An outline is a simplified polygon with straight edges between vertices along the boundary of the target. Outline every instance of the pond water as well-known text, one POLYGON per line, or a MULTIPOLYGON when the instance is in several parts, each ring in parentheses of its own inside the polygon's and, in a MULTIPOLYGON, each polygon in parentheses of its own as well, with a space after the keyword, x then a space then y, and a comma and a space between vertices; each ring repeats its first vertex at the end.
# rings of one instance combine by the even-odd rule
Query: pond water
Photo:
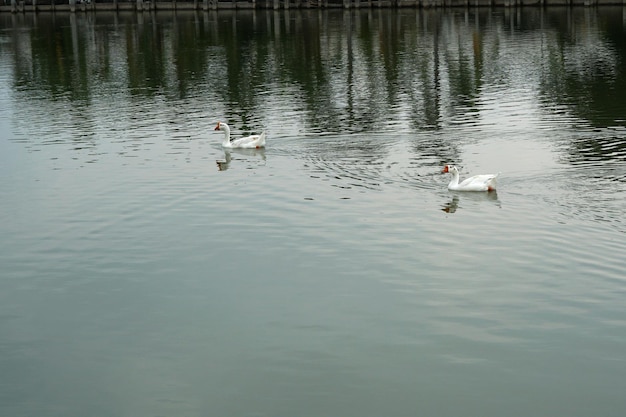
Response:
POLYGON ((157 13, 0 15, 0 415, 13 416, 479 416, 623 416, 626 409, 626 81, 626 8, 318 10, 157 13), (450 193, 444 164, 460 165, 462 176, 501 172, 496 193, 450 193), (228 121, 235 136, 266 130, 267 149, 224 152, 216 121, 228 121))

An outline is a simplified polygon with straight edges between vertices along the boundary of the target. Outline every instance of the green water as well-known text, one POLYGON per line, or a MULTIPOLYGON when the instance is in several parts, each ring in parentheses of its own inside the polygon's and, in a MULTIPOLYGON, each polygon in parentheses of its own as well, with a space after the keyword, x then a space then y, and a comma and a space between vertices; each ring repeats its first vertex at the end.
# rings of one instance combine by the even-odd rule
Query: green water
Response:
POLYGON ((463 10, 260 11, 192 13, 0 15, 0 416, 591 416, 622 416, 626 409, 626 257, 626 31, 623 8, 527 8, 463 10), (461 166, 461 176, 501 172, 496 193, 450 193, 442 167, 450 162, 461 166), (267 149, 224 152, 216 121, 227 121, 236 136, 267 130, 267 149))

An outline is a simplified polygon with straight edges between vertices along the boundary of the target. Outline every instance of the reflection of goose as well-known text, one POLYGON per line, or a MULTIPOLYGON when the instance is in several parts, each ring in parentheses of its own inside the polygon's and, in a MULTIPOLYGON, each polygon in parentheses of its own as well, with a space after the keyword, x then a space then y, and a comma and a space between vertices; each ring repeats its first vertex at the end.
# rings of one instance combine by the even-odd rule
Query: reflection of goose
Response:
POLYGON ((452 178, 448 186, 448 190, 459 191, 494 191, 496 188, 496 180, 499 174, 477 175, 466 179, 459 184, 459 173, 457 167, 453 165, 444 165, 443 173, 452 173, 452 178))
POLYGON ((478 208, 478 205, 488 202, 495 205, 496 207, 501 208, 501 203, 495 190, 494 192, 482 193, 464 193, 462 198, 459 193, 454 193, 451 200, 442 206, 441 210, 451 214, 456 212, 460 209, 469 209, 470 211, 478 208), (461 204, 461 197, 465 203, 466 204, 461 204))
POLYGON ((443 206, 442 211, 446 212, 447 213, 455 213, 458 207, 459 199, 459 198, 456 194, 451 201, 443 206))
POLYGON ((219 171, 226 171, 229 167, 231 160, 231 156, 230 152, 226 151, 225 152, 225 156, 224 160, 216 160, 216 163, 219 171))
POLYGON ((255 149, 225 149, 224 152, 225 156, 223 160, 215 160, 219 171, 225 171, 229 168, 232 158, 231 153, 233 153, 246 156, 250 156, 254 157, 259 156, 264 162, 266 158, 265 151, 263 148, 258 149, 254 148, 255 149))
POLYGON ((218 122, 214 130, 219 130, 224 132, 225 136, 222 145, 225 148, 238 148, 257 149, 265 146, 265 142, 266 136, 264 132, 259 135, 253 135, 236 139, 231 139, 230 134, 230 129, 227 124, 222 122, 218 122))

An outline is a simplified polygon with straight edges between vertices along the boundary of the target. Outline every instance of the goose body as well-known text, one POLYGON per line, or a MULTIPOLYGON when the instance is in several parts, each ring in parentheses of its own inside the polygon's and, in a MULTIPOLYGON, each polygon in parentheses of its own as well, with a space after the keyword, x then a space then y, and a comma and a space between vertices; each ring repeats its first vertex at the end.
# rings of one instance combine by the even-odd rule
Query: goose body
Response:
POLYGON ((231 139, 230 134, 230 129, 227 124, 222 122, 218 122, 214 130, 218 130, 224 132, 224 140, 221 145, 225 148, 239 148, 250 149, 261 148, 265 146, 266 134, 264 132, 259 135, 253 135, 245 137, 235 139, 231 139))
POLYGON ((446 165, 442 172, 452 174, 452 179, 448 185, 448 189, 454 191, 495 191, 498 174, 493 174, 477 175, 466 179, 459 183, 459 173, 457 167, 453 165, 446 165))

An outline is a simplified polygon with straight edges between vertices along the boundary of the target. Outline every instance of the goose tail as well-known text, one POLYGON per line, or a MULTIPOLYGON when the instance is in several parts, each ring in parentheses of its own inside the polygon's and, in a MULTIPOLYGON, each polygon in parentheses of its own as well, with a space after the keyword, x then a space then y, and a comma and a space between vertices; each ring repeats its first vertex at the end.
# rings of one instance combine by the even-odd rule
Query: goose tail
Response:
POLYGON ((490 191, 495 191, 497 186, 497 179, 500 174, 500 172, 498 172, 491 178, 487 181, 487 190, 490 191))

